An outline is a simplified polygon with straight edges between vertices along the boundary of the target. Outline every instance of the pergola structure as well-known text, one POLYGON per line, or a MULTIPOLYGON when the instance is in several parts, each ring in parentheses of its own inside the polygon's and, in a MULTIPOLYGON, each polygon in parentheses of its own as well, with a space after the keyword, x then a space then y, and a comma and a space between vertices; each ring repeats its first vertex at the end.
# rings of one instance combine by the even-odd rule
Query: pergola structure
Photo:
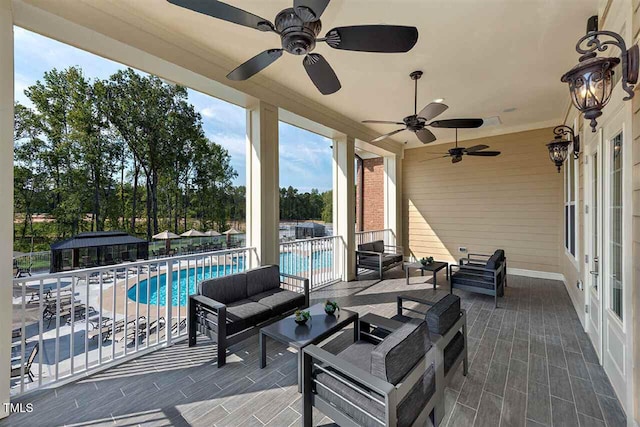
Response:
MULTIPOLYGON (((226 75, 255 52, 278 45, 272 34, 253 31, 182 10, 163 0, 128 2, 93 0, 56 3, 48 0, 0 0, 0 194, 9 201, 13 193, 13 115, 15 86, 13 29, 16 25, 246 108, 246 245, 253 248, 247 265, 279 264, 279 120, 330 138, 333 144, 333 231, 341 243, 334 260, 344 281, 355 279, 355 149, 359 149, 383 158, 383 225, 405 249, 406 260, 433 254, 450 262, 476 248, 486 250, 505 247, 511 274, 563 282, 582 326, 586 330, 627 414, 628 426, 640 423, 640 327, 640 267, 640 95, 625 103, 619 85, 599 122, 600 130, 594 134, 571 104, 566 86, 559 78, 579 60, 574 48, 589 17, 599 15, 600 27, 622 33, 630 47, 640 34, 640 3, 636 0, 494 1, 490 2, 402 0, 399 7, 367 0, 332 1, 322 19, 328 27, 386 21, 417 26, 421 36, 412 55, 386 57, 330 51, 325 54, 340 74, 343 90, 326 98, 319 94, 300 67, 299 57, 289 56, 245 82, 229 81, 226 75), (372 142, 391 128, 361 123, 365 119, 396 120, 412 112, 413 86, 406 84, 409 73, 422 67, 420 104, 442 97, 451 107, 449 117, 483 117, 487 125, 460 135, 460 143, 485 144, 504 151, 500 160, 466 159, 453 166, 449 159, 432 161, 431 156, 453 148, 454 132, 434 131, 439 139, 426 148, 410 132, 372 142), (566 164, 558 175, 544 144, 553 138, 552 129, 561 123, 581 134, 584 152, 566 164), (610 200, 608 187, 617 179, 623 196, 616 206, 594 215, 594 200, 610 200), (619 272, 598 262, 598 255, 613 262, 608 246, 618 228, 621 232, 619 272), (608 144, 620 135, 625 164, 602 163, 616 157, 608 144), (611 218, 616 208, 623 218, 615 230, 611 218), (594 241, 603 229, 608 240, 594 241), (624 287, 613 290, 618 280, 624 287)), ((10 281, 13 219, 13 205, 0 204, 0 274, 10 281)), ((0 368, 10 363, 11 300, 8 287, 0 287, 0 368)), ((236 0, 228 2, 269 18, 292 2, 281 0, 258 2, 236 0)), ((0 369, 0 402, 9 402, 9 369, 0 369)), ((8 408, 0 405, 0 418, 8 414, 8 408)))

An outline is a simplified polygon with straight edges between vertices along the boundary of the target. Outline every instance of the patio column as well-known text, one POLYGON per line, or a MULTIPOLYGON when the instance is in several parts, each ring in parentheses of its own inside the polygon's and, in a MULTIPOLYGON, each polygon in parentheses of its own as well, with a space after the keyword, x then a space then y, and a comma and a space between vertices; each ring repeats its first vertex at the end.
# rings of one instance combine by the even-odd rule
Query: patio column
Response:
POLYGON ((344 251, 339 251, 336 255, 336 262, 341 272, 343 280, 347 281, 355 279, 355 161, 355 141, 353 137, 345 136, 334 139, 333 148, 333 223, 334 235, 342 236, 344 251))
POLYGON ((384 174, 384 228, 392 230, 392 236, 389 237, 390 241, 385 243, 393 245, 402 245, 402 168, 402 158, 398 155, 386 156, 383 158, 384 174))
MULTIPOLYGON (((13 200, 13 105, 14 101, 13 28, 12 6, 10 0, 0 0, 0 152, 0 192, 4 200, 13 200)), ((7 417, 9 413, 5 403, 9 403, 10 391, 10 375, 12 312, 12 292, 10 284, 12 279, 13 224, 13 203, 2 203, 0 207, 0 365, 0 418, 7 417)))
POLYGON ((255 256, 251 256, 250 263, 251 267, 268 264, 279 264, 279 145, 278 122, 278 107, 259 101, 255 105, 247 108, 247 118, 246 197, 246 217, 247 246, 256 248, 255 256))

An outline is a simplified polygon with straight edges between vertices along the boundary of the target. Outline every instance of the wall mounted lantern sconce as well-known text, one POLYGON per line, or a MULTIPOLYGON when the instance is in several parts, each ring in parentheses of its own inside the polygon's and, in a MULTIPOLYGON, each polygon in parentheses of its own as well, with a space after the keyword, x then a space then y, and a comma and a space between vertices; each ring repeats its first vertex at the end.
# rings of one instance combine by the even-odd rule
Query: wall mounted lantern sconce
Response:
POLYGON ((610 100, 614 82, 613 78, 614 70, 619 63, 621 67, 622 88, 629 95, 623 98, 626 102, 634 97, 633 85, 637 83, 640 59, 640 52, 637 44, 628 49, 623 38, 619 34, 609 31, 598 31, 597 15, 589 19, 587 27, 587 34, 578 40, 575 51, 580 54, 579 63, 561 77, 561 81, 569 84, 570 95, 574 106, 589 120, 593 132, 596 131, 598 117, 602 114, 602 110, 610 100), (598 57, 596 52, 605 52, 610 45, 618 47, 621 52, 620 58, 614 57, 598 57), (605 40, 601 40, 598 36, 602 36, 605 40))
POLYGON ((569 146, 573 143, 573 151, 575 160, 579 158, 580 148, 580 144, 579 135, 576 135, 571 127, 563 125, 561 125, 554 128, 553 133, 554 131, 555 138, 547 145, 551 161, 556 165, 559 174, 564 161, 567 159, 569 146), (563 139, 564 135, 569 135, 569 139, 563 139))

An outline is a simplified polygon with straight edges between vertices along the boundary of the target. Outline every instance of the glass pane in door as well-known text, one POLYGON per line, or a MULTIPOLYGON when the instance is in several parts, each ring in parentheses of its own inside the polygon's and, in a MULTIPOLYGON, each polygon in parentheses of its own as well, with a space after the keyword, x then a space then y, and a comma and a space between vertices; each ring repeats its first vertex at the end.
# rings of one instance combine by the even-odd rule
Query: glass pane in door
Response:
POLYGON ((622 298, 623 286, 622 261, 622 182, 622 146, 623 136, 621 132, 611 140, 610 148, 611 152, 610 201, 610 257, 611 309, 622 321, 622 308, 623 302, 622 298))
MULTIPOLYGON (((598 163, 598 153, 596 152, 593 156, 593 164, 592 168, 593 172, 592 191, 592 209, 591 213, 592 221, 592 247, 593 267, 597 272, 599 269, 599 225, 599 216, 598 212, 599 206, 599 198, 598 172, 599 168, 598 163)), ((592 275, 592 286, 597 292, 598 286, 598 275, 592 275)))

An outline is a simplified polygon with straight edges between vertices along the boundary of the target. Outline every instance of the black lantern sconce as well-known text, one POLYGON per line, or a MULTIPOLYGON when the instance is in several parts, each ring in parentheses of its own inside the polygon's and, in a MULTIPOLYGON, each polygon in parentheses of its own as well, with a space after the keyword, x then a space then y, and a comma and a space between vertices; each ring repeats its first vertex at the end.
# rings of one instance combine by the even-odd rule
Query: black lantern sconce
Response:
POLYGON ((573 151, 575 160, 579 158, 580 148, 580 143, 579 136, 575 134, 574 130, 570 126, 562 125, 555 127, 553 131, 555 136, 554 140, 547 144, 550 158, 556 166, 559 174, 564 161, 567 159, 569 146, 573 143, 573 151), (569 135, 569 139, 564 139, 564 135, 569 135))
POLYGON ((598 117, 602 114, 601 110, 605 107, 610 100, 614 82, 613 78, 614 70, 619 63, 621 67, 622 88, 629 95, 623 98, 626 102, 634 97, 633 86, 638 80, 640 52, 637 44, 628 49, 623 38, 619 34, 609 31, 598 31, 597 15, 589 19, 587 27, 587 34, 578 40, 575 50, 580 54, 579 63, 561 77, 561 81, 569 84, 569 88, 573 105, 589 119, 592 132, 596 131, 598 117), (621 52, 620 58, 614 57, 598 57, 596 52, 603 52, 607 50, 609 45, 617 46, 621 52), (599 35, 607 39, 603 41, 599 40, 599 35))

